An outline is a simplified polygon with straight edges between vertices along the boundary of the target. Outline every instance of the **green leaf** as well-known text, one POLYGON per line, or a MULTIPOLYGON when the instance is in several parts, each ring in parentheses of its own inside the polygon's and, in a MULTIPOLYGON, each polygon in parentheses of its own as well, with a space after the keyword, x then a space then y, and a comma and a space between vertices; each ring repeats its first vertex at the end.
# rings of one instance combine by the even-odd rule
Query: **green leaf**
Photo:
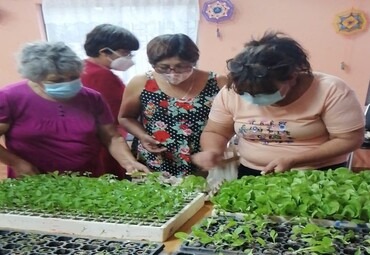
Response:
POLYGON ((231 246, 236 247, 244 245, 246 241, 244 239, 240 238, 239 239, 235 239, 231 244, 231 246))
POLYGON ((188 234, 184 232, 179 232, 175 233, 174 237, 175 235, 175 237, 184 241, 187 240, 187 239, 189 235, 190 234, 188 234))
POLYGON ((356 253, 355 251, 354 255, 361 255, 362 253, 360 248, 357 248, 356 253))
POLYGON ((262 237, 257 237, 256 241, 263 247, 266 246, 266 241, 261 238, 262 237))
POLYGON ((329 201, 326 205, 326 209, 325 211, 327 215, 331 215, 337 213, 339 211, 340 205, 338 201, 329 201))

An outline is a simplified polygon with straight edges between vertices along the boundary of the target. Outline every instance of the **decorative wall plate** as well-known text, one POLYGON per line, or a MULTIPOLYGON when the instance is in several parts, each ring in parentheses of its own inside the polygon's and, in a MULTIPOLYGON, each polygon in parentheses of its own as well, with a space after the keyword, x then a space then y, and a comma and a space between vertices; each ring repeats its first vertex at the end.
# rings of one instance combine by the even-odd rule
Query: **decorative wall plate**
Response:
POLYGON ((203 16, 207 21, 212 22, 217 24, 217 28, 216 32, 218 38, 221 36, 218 25, 221 22, 228 20, 232 17, 234 11, 234 7, 230 0, 210 0, 208 1, 207 1, 203 4, 202 13, 203 16))
POLYGON ((335 18, 334 25, 337 32, 338 33, 348 35, 363 31, 367 28, 367 19, 365 14, 363 11, 355 9, 351 8, 353 9, 347 10, 336 15, 335 18))

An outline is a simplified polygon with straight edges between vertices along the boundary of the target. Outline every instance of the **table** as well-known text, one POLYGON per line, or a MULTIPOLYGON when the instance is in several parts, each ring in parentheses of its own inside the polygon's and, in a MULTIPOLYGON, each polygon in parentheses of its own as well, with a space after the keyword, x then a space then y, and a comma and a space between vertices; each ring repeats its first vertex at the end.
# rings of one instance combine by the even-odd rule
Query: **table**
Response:
MULTIPOLYGON (((213 207, 212 203, 208 202, 206 202, 204 206, 191 218, 181 227, 175 232, 185 232, 190 233, 191 229, 192 226, 199 222, 203 218, 211 215, 213 207)), ((177 239, 173 234, 168 240, 164 242, 165 247, 164 250, 166 253, 170 254, 178 250, 181 244, 181 240, 177 239)))

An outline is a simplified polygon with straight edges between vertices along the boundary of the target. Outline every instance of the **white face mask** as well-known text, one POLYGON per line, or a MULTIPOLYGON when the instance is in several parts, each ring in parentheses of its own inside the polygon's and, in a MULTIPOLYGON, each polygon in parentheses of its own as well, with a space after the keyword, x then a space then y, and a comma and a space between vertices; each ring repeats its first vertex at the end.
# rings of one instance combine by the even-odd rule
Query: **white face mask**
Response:
POLYGON ((171 85, 177 85, 188 79, 192 74, 193 72, 193 68, 190 72, 182 73, 174 73, 174 72, 167 74, 166 73, 162 74, 161 74, 164 79, 171 85))
POLYGON ((115 70, 121 71, 125 71, 127 70, 134 65, 134 63, 130 56, 124 56, 113 60, 110 65, 111 68, 115 70))
POLYGON ((270 105, 274 104, 284 99, 286 97, 282 95, 281 94, 279 90, 272 94, 258 94, 254 96, 250 95, 250 94, 245 92, 241 95, 240 96, 245 100, 250 103, 263 106, 270 105))
POLYGON ((129 55, 125 56, 120 55, 120 54, 113 50, 109 48, 104 48, 107 50, 108 50, 115 55, 119 57, 113 60, 108 56, 111 62, 110 64, 110 68, 119 71, 125 71, 127 70, 135 64, 132 59, 132 57, 131 52, 129 55))

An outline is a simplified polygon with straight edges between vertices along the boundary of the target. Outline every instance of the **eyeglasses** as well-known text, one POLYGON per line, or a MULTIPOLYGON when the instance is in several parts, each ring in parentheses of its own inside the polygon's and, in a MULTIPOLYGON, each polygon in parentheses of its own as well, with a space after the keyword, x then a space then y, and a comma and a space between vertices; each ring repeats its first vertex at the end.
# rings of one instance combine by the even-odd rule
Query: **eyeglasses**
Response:
POLYGON ((126 52, 123 54, 121 54, 115 51, 112 52, 119 57, 124 57, 131 58, 135 55, 134 54, 130 52, 126 52))
POLYGON ((174 71, 176 73, 182 73, 189 72, 193 69, 193 65, 187 64, 188 65, 181 64, 180 65, 176 65, 172 67, 168 65, 157 65, 153 66, 154 70, 158 73, 164 74, 162 73, 164 73, 168 74, 172 72, 170 71, 174 71))
POLYGON ((130 58, 134 57, 134 54, 130 51, 126 51, 122 54, 120 54, 120 53, 109 48, 105 48, 100 51, 102 51, 107 50, 119 57, 126 57, 130 58))
POLYGON ((133 53, 129 52, 127 53, 124 54, 120 56, 125 57, 131 58, 135 56, 133 53))
POLYGON ((231 72, 235 73, 240 72, 244 70, 254 76, 258 78, 262 78, 266 76, 270 70, 276 70, 281 69, 281 71, 287 72, 289 71, 291 67, 291 63, 284 63, 273 66, 266 66, 259 64, 244 64, 234 60, 235 59, 230 59, 226 61, 228 70, 231 72), (282 68, 286 68, 285 70, 282 68))

